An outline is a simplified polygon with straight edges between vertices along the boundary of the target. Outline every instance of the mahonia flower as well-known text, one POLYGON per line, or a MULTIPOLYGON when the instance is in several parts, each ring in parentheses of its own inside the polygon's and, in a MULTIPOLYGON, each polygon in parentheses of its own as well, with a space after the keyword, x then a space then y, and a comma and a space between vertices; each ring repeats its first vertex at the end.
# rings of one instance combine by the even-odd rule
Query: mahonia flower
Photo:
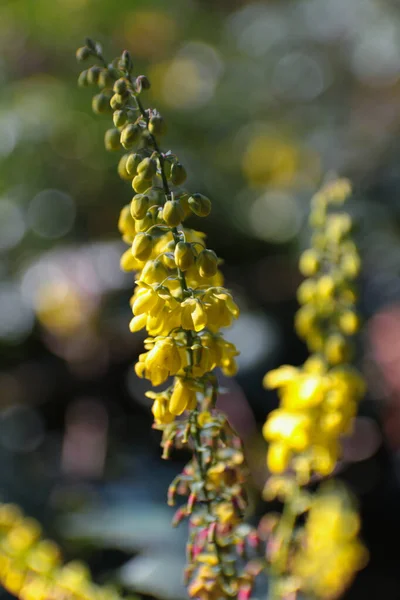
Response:
POLYGON ((328 213, 329 205, 341 205, 351 193, 349 180, 341 179, 326 184, 313 198, 310 223, 314 230, 311 248, 305 251, 300 258, 300 270, 307 277, 299 287, 298 296, 301 306, 296 315, 295 326, 298 333, 306 342, 312 354, 300 368, 285 365, 266 374, 263 384, 269 388, 278 390, 281 406, 270 414, 263 429, 264 438, 270 443, 267 458, 269 470, 276 473, 285 471, 289 466, 295 470, 302 481, 306 482, 313 472, 322 476, 329 475, 333 470, 340 456, 340 436, 351 433, 358 403, 366 391, 362 377, 349 363, 352 352, 350 337, 358 330, 359 320, 355 309, 356 295, 353 282, 360 270, 360 261, 355 244, 351 239, 351 219, 347 213, 328 213))
POLYGON ((0 584, 9 592, 22 600, 118 600, 122 598, 113 587, 102 587, 93 583, 88 569, 85 564, 78 561, 74 561, 63 564, 60 550, 54 542, 41 538, 41 526, 34 519, 25 517, 17 506, 10 504, 0 504, 0 584))
POLYGON ((94 97, 92 106, 96 113, 112 111, 114 127, 105 133, 105 146, 109 151, 126 150, 118 164, 118 174, 131 184, 134 192, 131 202, 121 210, 118 225, 123 240, 129 247, 121 257, 121 269, 135 273, 135 289, 130 303, 133 315, 129 326, 132 332, 146 330, 148 336, 134 369, 138 377, 148 379, 153 386, 167 385, 162 391, 151 390, 146 394, 153 402, 154 427, 163 431, 163 457, 167 459, 173 446, 189 445, 194 451, 194 457, 169 489, 169 503, 173 504, 176 493, 188 496, 187 503, 176 512, 175 524, 188 516, 191 532, 188 547, 187 583, 190 596, 196 598, 236 597, 241 588, 250 589, 255 575, 248 572, 239 575, 231 554, 235 547, 246 547, 249 530, 239 526, 246 503, 243 486, 245 471, 244 460, 240 442, 223 416, 215 409, 218 387, 214 371, 218 367, 227 376, 235 375, 237 350, 234 345, 224 339, 220 329, 228 327, 239 314, 239 309, 223 282, 217 255, 206 246, 205 235, 183 225, 188 216, 206 217, 211 212, 211 200, 199 193, 192 193, 183 187, 187 172, 175 154, 161 151, 159 144, 167 126, 157 109, 144 109, 140 94, 151 86, 146 76, 133 76, 131 58, 127 51, 108 65, 104 59, 99 45, 87 39, 87 45, 77 51, 78 61, 93 56, 101 63, 83 71, 79 77, 80 85, 98 84, 102 92, 94 97))
POLYGON ((359 518, 351 503, 349 498, 345 491, 336 485, 320 489, 312 501, 305 526, 300 535, 300 544, 293 558, 292 574, 298 580, 297 584, 306 593, 325 599, 335 598, 341 594, 353 579, 355 573, 365 565, 367 558, 367 552, 364 546, 357 538, 360 525, 359 518))

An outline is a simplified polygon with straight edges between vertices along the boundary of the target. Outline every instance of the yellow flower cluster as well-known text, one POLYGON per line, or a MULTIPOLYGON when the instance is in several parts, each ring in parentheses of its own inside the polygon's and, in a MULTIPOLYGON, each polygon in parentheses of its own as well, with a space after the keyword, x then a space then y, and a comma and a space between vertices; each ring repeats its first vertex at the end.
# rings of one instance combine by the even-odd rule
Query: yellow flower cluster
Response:
POLYGON ((0 509, 0 583, 7 591, 23 600, 120 600, 121 597, 114 588, 95 585, 91 579, 89 570, 82 562, 74 561, 63 565, 59 548, 54 542, 41 538, 41 526, 33 519, 24 517, 19 508, 10 504, 1 504, 0 509))
POLYGON ((348 495, 337 486, 328 486, 317 493, 313 499, 307 518, 305 526, 300 535, 301 544, 293 559, 292 575, 296 578, 298 587, 305 593, 324 599, 336 598, 340 595, 353 579, 355 573, 363 567, 368 559, 367 550, 357 538, 359 530, 359 517, 350 502, 348 495))
MULTIPOLYGON (((211 200, 199 193, 190 193, 182 187, 186 179, 186 171, 174 153, 160 151, 159 140, 166 130, 164 120, 156 110, 143 108, 140 94, 151 85, 145 76, 133 76, 131 59, 127 52, 109 64, 103 59, 99 45, 89 40, 86 46, 78 50, 78 61, 93 55, 102 65, 84 70, 79 79, 81 85, 97 83, 102 91, 93 98, 94 112, 113 111, 114 127, 106 132, 105 145, 108 150, 127 149, 119 162, 118 171, 123 180, 130 181, 135 192, 131 202, 121 210, 119 228, 123 241, 130 246, 121 257, 122 270, 136 272, 136 286, 131 301, 133 317, 129 325, 132 332, 146 329, 145 349, 135 366, 136 376, 148 379, 154 387, 167 382, 167 387, 161 391, 150 390, 146 395, 153 401, 154 427, 163 431, 163 457, 167 459, 172 447, 189 446, 193 451, 194 457, 169 489, 169 503, 173 504, 176 493, 188 496, 187 502, 176 512, 175 525, 186 516, 190 524, 187 577, 189 594, 195 598, 237 597, 241 580, 234 561, 235 545, 246 546, 247 532, 241 534, 237 528, 246 504, 244 493, 244 460, 239 441, 222 414, 215 409, 218 387, 214 370, 219 367, 226 376, 233 376, 237 369, 235 358, 238 353, 234 345, 223 338, 221 331, 238 317, 239 310, 230 293, 223 285, 222 273, 217 269, 220 262, 215 253, 206 247, 204 234, 184 226, 184 222, 189 216, 206 217, 211 211, 211 200)), ((247 575, 243 580, 248 591, 254 577, 247 575)))
POLYGON ((263 429, 264 438, 270 443, 267 460, 269 469, 276 473, 284 472, 289 466, 295 470, 301 482, 307 482, 312 472, 324 476, 332 472, 340 455, 339 437, 350 432, 358 403, 365 391, 365 385, 359 373, 348 364, 351 354, 351 347, 348 338, 358 330, 358 319, 355 309, 356 296, 352 281, 359 272, 360 260, 354 242, 350 239, 351 219, 347 213, 329 213, 329 205, 341 205, 349 195, 351 190, 348 180, 338 180, 325 185, 313 198, 310 222, 315 231, 312 240, 312 248, 304 252, 300 259, 300 269, 307 278, 300 286, 298 295, 301 305, 295 321, 297 331, 305 340, 312 354, 300 368, 285 365, 266 374, 263 385, 271 389, 279 389, 280 407, 269 414, 263 429))

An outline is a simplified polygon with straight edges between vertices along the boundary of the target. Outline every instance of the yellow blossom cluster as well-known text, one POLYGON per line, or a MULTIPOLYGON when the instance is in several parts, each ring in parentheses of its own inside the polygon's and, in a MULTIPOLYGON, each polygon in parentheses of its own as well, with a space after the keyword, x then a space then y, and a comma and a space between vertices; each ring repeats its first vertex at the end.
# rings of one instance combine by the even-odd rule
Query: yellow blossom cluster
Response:
POLYGON ((351 193, 349 180, 341 179, 326 184, 312 199, 310 223, 314 231, 311 248, 305 251, 300 258, 300 270, 307 277, 299 287, 298 297, 301 305, 295 320, 297 332, 304 338, 312 354, 301 367, 285 365, 266 374, 264 384, 267 388, 279 390, 280 406, 269 414, 263 429, 264 436, 269 443, 267 462, 270 470, 276 473, 284 472, 289 466, 295 470, 300 481, 304 483, 308 481, 312 472, 325 476, 332 472, 340 455, 340 437, 350 433, 358 404, 364 393, 365 387, 362 377, 349 363, 351 352, 349 337, 357 331, 359 321, 355 309, 356 295, 353 282, 359 271, 360 261, 355 244, 351 238, 351 219, 347 213, 329 212, 330 206, 341 205, 351 193))
POLYGON ((25 517, 17 506, 10 504, 0 504, 0 585, 15 596, 23 600, 120 600, 121 597, 114 588, 97 586, 91 579, 90 573, 86 565, 78 561, 63 564, 60 550, 54 542, 41 538, 41 526, 34 519, 25 517))
POLYGON ((302 589, 304 593, 324 599, 336 598, 340 595, 353 579, 355 573, 365 565, 368 556, 366 549, 357 537, 360 525, 357 513, 354 509, 346 492, 337 486, 326 486, 315 495, 312 501, 305 525, 301 532, 299 547, 293 558, 292 574, 297 581, 298 587, 302 589))
POLYGON ((98 113, 112 112, 114 126, 105 133, 106 150, 126 150, 119 162, 118 174, 131 184, 134 192, 132 200, 120 212, 119 229, 123 240, 129 247, 121 257, 121 269, 135 273, 135 287, 131 302, 133 316, 129 326, 132 332, 146 330, 148 336, 135 367, 136 376, 148 379, 153 386, 168 384, 162 391, 151 390, 145 395, 153 401, 154 427, 163 431, 163 457, 168 458, 172 447, 188 446, 193 452, 193 458, 169 489, 169 503, 173 504, 176 493, 188 496, 187 502, 178 509, 174 521, 176 525, 186 516, 189 520, 189 530, 187 581, 190 597, 197 598, 237 597, 242 583, 248 591, 255 576, 247 574, 242 578, 236 570, 235 546, 246 546, 247 532, 238 529, 246 503, 244 491, 244 460, 239 440, 224 417, 216 408, 218 385, 214 370, 219 367, 226 376, 235 375, 237 368, 235 358, 238 353, 234 345, 224 339, 220 329, 228 327, 240 312, 230 293, 223 285, 223 277, 218 268, 220 261, 214 252, 206 246, 204 234, 186 226, 185 222, 190 216, 205 217, 211 212, 211 202, 204 194, 188 192, 183 186, 186 179, 185 168, 175 155, 161 150, 159 144, 167 126, 157 109, 144 109, 140 94, 151 86, 146 76, 133 76, 131 59, 127 51, 107 65, 98 44, 88 39, 86 45, 77 52, 78 61, 93 56, 100 64, 83 71, 79 78, 80 85, 97 84, 102 91, 93 98, 93 110, 98 113))

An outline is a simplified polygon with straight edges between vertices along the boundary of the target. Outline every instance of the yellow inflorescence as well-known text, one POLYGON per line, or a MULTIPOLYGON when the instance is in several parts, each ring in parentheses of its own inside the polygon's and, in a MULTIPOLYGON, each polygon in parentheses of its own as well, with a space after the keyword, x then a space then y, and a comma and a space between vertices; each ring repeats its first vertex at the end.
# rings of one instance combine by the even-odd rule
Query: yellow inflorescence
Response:
POLYGON ((221 331, 238 317, 239 310, 230 293, 224 286, 217 255, 205 245, 205 235, 183 225, 189 216, 206 217, 211 211, 211 200, 199 193, 191 193, 182 187, 186 179, 185 168, 173 153, 160 151, 159 141, 166 129, 164 120, 156 110, 143 108, 140 93, 151 85, 145 76, 133 76, 130 56, 126 51, 111 63, 106 63, 97 44, 87 39, 87 46, 77 51, 78 61, 93 55, 101 64, 83 71, 78 80, 83 85, 97 83, 102 91, 93 98, 94 112, 112 111, 114 127, 106 132, 105 145, 108 150, 127 150, 118 163, 118 172, 123 179, 132 183, 134 195, 130 203, 121 210, 119 228, 123 240, 129 247, 121 258, 121 269, 135 273, 136 286, 131 301, 133 316, 129 326, 132 332, 146 330, 145 349, 135 366, 136 376, 148 379, 153 386, 167 385, 162 391, 150 391, 146 394, 153 402, 154 427, 162 431, 163 457, 167 459, 173 447, 189 446, 193 451, 193 458, 169 488, 169 503, 173 505, 177 494, 187 496, 187 502, 175 513, 175 525, 186 516, 190 522, 186 576, 189 594, 195 598, 237 597, 250 589, 254 574, 238 571, 235 556, 236 547, 245 548, 251 528, 238 529, 246 503, 244 489, 244 460, 240 442, 225 418, 215 407, 218 391, 215 369, 219 367, 226 376, 233 376, 237 369, 235 358, 238 353, 234 345, 223 338, 221 331))
POLYGON ((75 561, 63 565, 59 548, 54 542, 41 538, 41 526, 33 519, 24 517, 19 508, 10 504, 0 504, 0 584, 9 592, 22 600, 120 600, 121 596, 112 587, 102 587, 95 585, 91 579, 89 571, 85 564, 75 561))
POLYGON ((362 377, 349 363, 352 353, 350 337, 358 330, 359 320, 355 309, 356 295, 353 283, 359 272, 360 261, 356 247, 351 238, 351 217, 345 212, 329 212, 330 206, 340 206, 351 193, 350 183, 344 178, 327 184, 313 197, 310 224, 314 231, 311 248, 305 251, 300 258, 300 270, 307 277, 299 287, 298 298, 301 306, 296 315, 295 326, 298 333, 306 342, 312 354, 301 367, 283 366, 266 374, 264 381, 265 387, 278 389, 280 407, 269 415, 263 429, 264 437, 270 442, 267 460, 269 469, 274 473, 284 472, 290 465, 296 472, 301 482, 307 482, 312 472, 325 476, 332 472, 340 455, 340 436, 350 433, 359 400, 363 396, 365 387, 362 377))
POLYGON ((353 578, 355 573, 363 567, 367 560, 367 552, 365 548, 357 538, 359 530, 359 518, 351 504, 348 495, 338 487, 331 486, 326 489, 320 490, 313 499, 307 518, 305 526, 300 535, 301 544, 293 560, 292 574, 298 581, 298 585, 305 593, 322 599, 335 598, 341 594, 353 578))

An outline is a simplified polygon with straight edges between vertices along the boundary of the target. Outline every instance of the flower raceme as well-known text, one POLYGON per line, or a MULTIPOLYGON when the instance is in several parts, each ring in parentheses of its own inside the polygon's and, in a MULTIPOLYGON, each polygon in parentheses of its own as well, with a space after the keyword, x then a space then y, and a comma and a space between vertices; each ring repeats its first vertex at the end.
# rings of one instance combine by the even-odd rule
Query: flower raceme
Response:
POLYGON ((211 211, 211 202, 206 196, 185 190, 186 170, 175 154, 160 151, 159 141, 166 129, 165 122, 157 110, 143 108, 141 93, 151 85, 145 76, 133 76, 130 55, 126 52, 109 64, 104 60, 99 45, 87 39, 87 45, 76 52, 79 61, 91 56, 101 63, 83 71, 78 79, 81 85, 98 84, 101 91, 94 97, 92 106, 96 113, 112 112, 114 126, 105 133, 105 146, 109 151, 125 150, 118 164, 118 174, 132 185, 134 192, 131 202, 121 210, 118 225, 123 240, 129 247, 121 257, 121 269, 135 273, 135 289, 130 303, 133 315, 130 325, 131 332, 146 330, 148 336, 134 369, 138 377, 148 379, 153 386, 167 385, 162 391, 148 391, 145 395, 153 401, 154 428, 162 430, 163 457, 168 458, 173 447, 189 446, 195 455, 169 490, 169 503, 173 505, 176 494, 187 496, 187 502, 177 510, 175 524, 186 516, 189 520, 187 584, 190 597, 213 599, 235 597, 250 590, 255 575, 252 571, 239 573, 234 552, 253 542, 254 532, 240 524, 246 504, 244 489, 245 469, 241 444, 225 418, 215 407, 218 391, 215 369, 219 367, 226 376, 235 375, 237 368, 235 358, 238 353, 234 345, 224 339, 220 329, 228 327, 240 312, 230 293, 224 286, 217 255, 205 245, 205 234, 187 227, 184 223, 189 216, 206 217, 211 211))
POLYGON ((340 456, 340 437, 350 433, 359 402, 366 390, 362 377, 349 363, 352 353, 351 337, 358 329, 359 321, 355 308, 356 294, 353 282, 359 271, 360 261, 355 245, 351 238, 351 219, 347 213, 329 213, 330 206, 340 206, 350 194, 351 188, 348 180, 340 179, 325 185, 313 198, 309 224, 314 230, 311 248, 305 251, 300 258, 300 270, 307 277, 299 287, 298 298, 301 306, 295 317, 295 326, 298 333, 306 342, 312 354, 301 367, 283 366, 266 374, 264 384, 267 388, 279 390, 280 407, 269 415, 262 432, 269 443, 267 462, 271 472, 284 472, 289 466, 293 468, 302 482, 307 482, 312 472, 324 476, 332 472, 340 456))

